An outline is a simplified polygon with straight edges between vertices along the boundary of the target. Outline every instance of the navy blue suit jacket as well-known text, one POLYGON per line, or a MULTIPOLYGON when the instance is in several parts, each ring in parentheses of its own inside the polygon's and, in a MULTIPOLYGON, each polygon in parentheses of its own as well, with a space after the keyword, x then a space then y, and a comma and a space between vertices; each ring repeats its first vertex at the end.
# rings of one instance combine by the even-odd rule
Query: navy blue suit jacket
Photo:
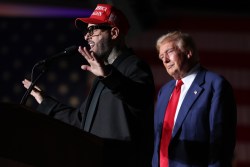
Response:
MULTIPOLYGON (((230 167, 234 152, 236 136, 237 109, 231 85, 222 76, 202 68, 200 68, 199 72, 190 87, 186 95, 180 108, 179 113, 174 126, 171 140, 169 146, 169 167, 196 167, 200 166, 219 167, 225 166, 226 167, 230 167)), ((175 85, 176 81, 173 80, 163 86, 159 92, 155 111, 154 122, 155 139, 154 142, 154 153, 152 161, 152 167, 159 167, 159 149, 162 129, 165 112, 168 102, 175 85)))

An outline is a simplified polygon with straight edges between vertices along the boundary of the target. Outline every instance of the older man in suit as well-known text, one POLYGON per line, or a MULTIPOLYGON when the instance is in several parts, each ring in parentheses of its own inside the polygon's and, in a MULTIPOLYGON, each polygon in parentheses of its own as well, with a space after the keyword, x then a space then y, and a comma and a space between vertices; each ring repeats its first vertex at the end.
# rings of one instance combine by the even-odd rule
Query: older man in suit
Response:
POLYGON ((236 120, 237 122, 236 104, 231 85, 224 77, 206 69, 200 65, 198 53, 194 41, 190 35, 178 31, 174 31, 163 35, 157 40, 156 47, 164 66, 169 75, 175 78, 162 87, 159 92, 155 111, 154 122, 155 137, 154 146, 154 153, 152 163, 153 167, 205 167, 228 167, 232 166, 232 162, 236 139, 236 120), (179 93, 178 97, 174 89, 179 89, 179 93), (181 82, 179 88, 175 88, 176 84, 181 82), (175 98, 177 102, 173 104, 175 98))

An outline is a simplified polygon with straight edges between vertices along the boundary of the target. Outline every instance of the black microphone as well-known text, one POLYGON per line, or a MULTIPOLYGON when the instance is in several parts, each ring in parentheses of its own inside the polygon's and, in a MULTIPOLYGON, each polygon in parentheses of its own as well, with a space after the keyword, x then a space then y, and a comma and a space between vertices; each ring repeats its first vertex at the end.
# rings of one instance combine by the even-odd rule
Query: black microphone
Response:
POLYGON ((51 62, 59 58, 61 58, 68 55, 72 54, 76 52, 78 48, 78 47, 74 45, 72 46, 71 46, 67 48, 63 51, 58 53, 57 54, 42 60, 37 63, 37 65, 50 63, 51 62))

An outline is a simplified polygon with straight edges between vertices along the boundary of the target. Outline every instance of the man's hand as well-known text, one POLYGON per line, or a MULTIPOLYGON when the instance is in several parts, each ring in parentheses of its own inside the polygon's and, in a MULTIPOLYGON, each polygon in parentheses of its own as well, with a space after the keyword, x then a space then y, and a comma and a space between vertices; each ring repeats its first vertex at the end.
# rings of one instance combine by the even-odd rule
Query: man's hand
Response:
MULTIPOLYGON (((39 104, 43 101, 44 98, 43 98, 41 89, 39 87, 35 86, 32 90, 30 94, 34 97, 39 104)), ((29 80, 25 79, 22 81, 24 87, 27 89, 30 87, 31 83, 29 80)))
POLYGON ((86 59, 89 64, 90 65, 83 65, 82 64, 81 69, 86 70, 91 72, 95 75, 97 76, 104 77, 108 76, 110 74, 110 70, 106 67, 105 66, 104 61, 96 57, 92 51, 91 53, 86 49, 88 48, 79 46, 78 50, 81 55, 86 59))

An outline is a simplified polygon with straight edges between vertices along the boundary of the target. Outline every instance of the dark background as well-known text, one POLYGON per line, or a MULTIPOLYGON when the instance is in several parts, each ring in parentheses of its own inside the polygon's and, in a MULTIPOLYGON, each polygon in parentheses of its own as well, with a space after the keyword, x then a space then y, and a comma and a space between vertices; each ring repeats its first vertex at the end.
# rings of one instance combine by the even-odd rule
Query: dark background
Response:
MULTIPOLYGON (((128 45, 135 49, 136 53, 151 65, 154 75, 157 90, 166 82, 171 79, 167 74, 161 63, 155 50, 155 41, 161 35, 171 30, 179 30, 190 33, 194 38, 199 49, 202 64, 209 69, 219 73, 229 80, 233 87, 235 92, 237 102, 238 114, 238 131, 236 153, 236 165, 239 167, 246 167, 250 166, 250 102, 249 98, 250 88, 250 12, 250 8, 247 1, 240 0, 236 1, 214 0, 205 0, 201 1, 195 0, 184 1, 176 0, 146 0, 142 1, 126 0, 115 1, 79 0, 22 0, 22 2, 15 0, 1 0, 0 7, 0 102, 4 102, 19 103, 25 91, 21 83, 24 78, 30 79, 31 72, 34 64, 42 59, 52 56, 62 51, 69 46, 74 45, 85 45, 83 37, 81 33, 75 29, 74 23, 74 19, 78 17, 87 17, 96 6, 97 3, 110 3, 123 10, 129 19, 131 25, 131 29, 127 39, 128 45)), ((52 95, 66 103, 76 107, 80 105, 88 92, 91 79, 91 75, 81 70, 80 65, 85 63, 84 58, 77 54, 60 59, 50 67, 47 73, 39 80, 38 85, 52 95)), ((37 107, 33 98, 29 98, 27 102, 28 106, 37 107)))

